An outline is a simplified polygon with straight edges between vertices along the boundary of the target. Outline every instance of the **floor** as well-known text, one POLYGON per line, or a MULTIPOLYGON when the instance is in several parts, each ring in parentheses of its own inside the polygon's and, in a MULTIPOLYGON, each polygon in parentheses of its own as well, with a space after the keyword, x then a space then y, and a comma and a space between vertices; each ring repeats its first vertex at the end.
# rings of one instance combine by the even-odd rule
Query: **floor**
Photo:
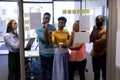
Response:
MULTIPOLYGON (((0 80, 7 80, 8 70, 8 56, 6 55, 0 55, 0 80)), ((91 62, 91 58, 89 54, 87 54, 87 64, 86 69, 88 69, 88 72, 86 72, 86 80, 93 80, 93 75, 91 62)), ((38 77, 38 76, 41 77, 39 76, 40 74, 39 70, 40 72, 40 66, 39 68, 40 64, 38 59, 36 60, 35 58, 33 61, 33 65, 32 63, 34 71, 36 72, 35 76, 38 77)), ((119 77, 120 74, 120 70, 117 70, 116 80, 120 79, 120 75, 119 77)), ((75 75, 74 80, 79 80, 79 77, 76 72, 75 75)), ((35 80, 35 79, 34 78, 34 80, 35 80)), ((102 80, 102 79, 101 78, 101 80, 102 80)))

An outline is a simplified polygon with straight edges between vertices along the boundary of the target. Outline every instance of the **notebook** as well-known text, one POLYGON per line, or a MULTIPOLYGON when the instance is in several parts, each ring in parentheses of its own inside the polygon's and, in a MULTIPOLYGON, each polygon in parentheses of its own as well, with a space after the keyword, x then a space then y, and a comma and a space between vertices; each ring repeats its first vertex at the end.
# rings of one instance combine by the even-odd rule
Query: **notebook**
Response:
POLYGON ((36 38, 30 38, 25 48, 25 50, 30 50, 33 43, 34 43, 35 39, 36 38))

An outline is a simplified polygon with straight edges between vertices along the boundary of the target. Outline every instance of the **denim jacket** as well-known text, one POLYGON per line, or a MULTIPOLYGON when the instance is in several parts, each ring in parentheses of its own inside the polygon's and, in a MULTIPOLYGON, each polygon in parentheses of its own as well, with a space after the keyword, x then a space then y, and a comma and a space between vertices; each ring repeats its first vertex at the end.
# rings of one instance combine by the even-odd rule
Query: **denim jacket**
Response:
MULTIPOLYGON (((54 54, 54 45, 50 45, 48 38, 45 38, 44 36, 44 32, 45 28, 44 24, 42 24, 40 29, 37 29, 36 31, 39 44, 39 51, 40 55, 47 57, 53 56, 54 54), (45 43, 42 42, 45 41, 45 43)), ((51 25, 50 24, 49 30, 51 30, 55 31, 56 30, 55 26, 51 25)), ((49 37, 49 36, 48 35, 48 37, 49 37)))

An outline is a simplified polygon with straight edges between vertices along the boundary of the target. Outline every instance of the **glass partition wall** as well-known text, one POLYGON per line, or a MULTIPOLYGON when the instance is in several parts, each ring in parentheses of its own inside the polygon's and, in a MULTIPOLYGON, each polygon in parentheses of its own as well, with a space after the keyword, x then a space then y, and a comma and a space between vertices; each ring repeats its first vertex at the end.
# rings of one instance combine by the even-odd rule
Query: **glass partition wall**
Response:
POLYGON ((7 1, 9 2, 5 2, 5 0, 4 1, 2 0, 0 2, 0 62, 1 60, 0 64, 1 62, 0 67, 0 80, 7 80, 8 78, 8 51, 6 46, 5 46, 3 37, 6 32, 7 24, 10 19, 13 19, 17 21, 18 24, 18 9, 17 2, 12 1, 12 2, 7 1))
MULTIPOLYGON (((46 12, 48 12, 51 14, 51 18, 50 23, 56 26, 56 29, 58 24, 57 18, 61 16, 65 16, 67 18, 67 22, 65 28, 65 29, 69 31, 70 35, 72 31, 72 28, 74 21, 79 20, 81 15, 84 16, 88 15, 90 20, 89 25, 89 29, 90 27, 89 34, 90 34, 92 30, 95 23, 95 19, 97 15, 101 15, 105 16, 105 21, 106 27, 108 30, 107 19, 108 15, 107 14, 107 0, 70 0, 15 0, 11 2, 8 1, 10 0, 6 0, 6 2, 4 1, 0 1, 0 55, 3 54, 8 54, 7 48, 6 47, 4 43, 3 36, 6 31, 6 26, 7 22, 11 19, 15 19, 18 23, 18 9, 17 2, 20 1, 22 2, 23 9, 23 13, 19 13, 22 14, 23 14, 24 26, 24 38, 25 44, 23 44, 24 46, 25 47, 28 42, 30 38, 36 38, 31 50, 34 51, 39 50, 38 46, 37 37, 35 30, 37 28, 39 28, 39 26, 38 26, 42 21, 43 14, 46 12), (34 27, 31 25, 31 21, 35 21, 33 20, 35 19, 37 14, 38 17, 41 20, 37 20, 40 22, 36 22, 37 24, 37 26, 34 22, 33 25, 35 25, 38 27, 34 27)), ((89 71, 85 73, 86 75, 86 80, 93 80, 94 75, 93 74, 92 65, 91 59, 90 52, 92 48, 92 43, 86 43, 87 61, 86 70, 88 70, 89 71)), ((36 59, 33 59, 32 61, 34 62, 28 64, 31 64, 27 66, 27 67, 30 66, 32 67, 31 70, 36 74, 34 74, 29 78, 33 79, 38 78, 38 80, 41 76, 40 75, 40 61, 36 59)), ((1 78, 2 74, 0 77, 1 80, 5 80, 7 76, 8 73, 4 73, 7 75, 2 75, 6 77, 5 78, 1 78)), ((77 72, 75 75, 75 80, 79 79, 77 72)), ((26 79, 28 75, 25 75, 26 79)), ((26 67, 26 66, 22 66, 25 67, 26 67)), ((19 7, 21 7, 20 5, 19 7)), ((21 31, 20 33, 22 33, 21 31)), ((31 58, 30 60, 31 62, 31 58)), ((6 72, 8 72, 7 70, 6 72)), ((102 80, 102 76, 101 79, 102 80)), ((19 33, 19 30, 18 31, 19 33)))
MULTIPOLYGON (((36 37, 35 30, 35 28, 31 27, 30 23, 32 22, 29 22, 34 20, 34 17, 32 18, 33 20, 30 19, 31 15, 29 14, 34 13, 39 13, 39 14, 41 18, 40 22, 36 22, 39 23, 43 22, 42 21, 42 17, 45 12, 50 12, 52 16, 51 17, 51 21, 50 23, 55 25, 57 29, 58 27, 58 22, 57 24, 58 20, 57 21, 58 17, 63 16, 65 16, 67 18, 67 22, 65 28, 65 29, 69 31, 70 34, 72 32, 72 28, 73 24, 76 20, 79 20, 81 15, 84 16, 88 15, 90 20, 89 25, 89 29, 90 27, 89 34, 90 34, 92 30, 94 25, 95 25, 95 20, 96 16, 101 15, 106 16, 104 17, 108 17, 106 15, 107 1, 103 0, 102 1, 94 0, 96 1, 83 0, 77 1, 79 0, 69 1, 70 0, 66 1, 61 1, 57 0, 49 2, 48 0, 49 3, 47 3, 43 1, 44 2, 37 0, 39 1, 33 1, 33 4, 32 1, 31 1, 26 0, 28 1, 23 1, 24 17, 24 23, 25 35, 25 39, 27 40, 31 37, 36 37), (67 3, 70 6, 66 6, 67 3), (92 5, 93 4, 95 5, 92 5)), ((91 62, 92 64, 91 59, 90 52, 92 48, 92 44, 90 43, 86 43, 87 51, 86 49, 87 53, 87 62, 88 60, 86 68, 87 71, 88 69, 88 72, 86 71, 86 80, 93 80, 93 76, 94 78, 91 62)), ((78 75, 79 74, 75 75, 75 78, 76 80, 79 79, 78 75)), ((39 76, 37 75, 37 77, 41 77, 39 76)), ((106 19, 105 22, 106 24, 106 19)), ((35 75, 34 78, 36 77, 35 75)), ((102 75, 101 78, 102 80, 102 75)), ((40 68, 39 69, 40 71, 40 68)))
POLYGON ((17 7, 17 2, 3 2, 3 1, 0 1, 0 54, 5 54, 8 53, 7 50, 6 46, 4 45, 4 40, 3 40, 3 37, 6 32, 7 24, 10 19, 15 19, 18 22, 18 7, 17 7), (11 7, 10 6, 11 6, 11 7), (10 7, 10 8, 9 8, 10 7))
MULTIPOLYGON (((25 67, 27 64, 26 72, 28 72, 24 74, 26 74, 25 78, 29 80, 29 79, 32 80, 30 79, 37 80, 41 80, 41 76, 40 71, 41 73, 41 68, 40 64, 41 65, 39 57, 39 47, 37 38, 36 29, 40 29, 41 28, 41 24, 43 20, 43 15, 45 12, 49 12, 51 15, 50 25, 51 24, 53 24, 53 5, 52 3, 48 3, 44 2, 46 3, 25 3, 23 4, 24 16, 24 24, 25 40, 26 44, 30 38, 35 38, 35 40, 31 48, 32 53, 31 51, 30 54, 34 53, 36 54, 37 52, 38 54, 36 57, 34 54, 34 58, 33 55, 31 58, 32 62, 26 64, 25 67), (28 69, 29 67, 29 71, 28 69)), ((25 55, 27 52, 28 51, 25 51, 25 55)))
POLYGON ((51 15, 52 13, 50 23, 51 25, 53 22, 53 13, 52 6, 53 8, 52 3, 35 3, 37 4, 33 3, 24 3, 23 7, 24 11, 24 24, 25 38, 26 41, 30 39, 28 38, 35 37, 36 37, 36 33, 35 30, 36 28, 40 28, 40 26, 37 26, 37 24, 40 25, 43 19, 43 16, 42 16, 45 12, 49 12, 51 15), (34 22, 36 17, 40 19, 38 19, 39 22, 36 21, 36 23, 34 23, 33 20, 34 22), (32 26, 32 23, 31 23, 32 21, 34 25, 36 24, 36 27, 32 26), (35 18, 34 13, 36 16, 35 18), (32 16, 33 14, 33 18, 32 16))

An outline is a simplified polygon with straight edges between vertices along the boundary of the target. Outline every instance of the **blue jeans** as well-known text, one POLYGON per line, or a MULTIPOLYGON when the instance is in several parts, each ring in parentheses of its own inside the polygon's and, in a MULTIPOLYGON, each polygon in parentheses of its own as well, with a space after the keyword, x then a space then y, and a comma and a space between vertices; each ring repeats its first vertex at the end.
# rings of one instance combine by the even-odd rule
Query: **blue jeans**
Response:
POLYGON ((51 76, 48 76, 52 78, 52 73, 53 61, 53 57, 55 56, 50 57, 46 57, 41 55, 40 57, 41 63, 41 76, 42 74, 41 78, 43 78, 40 80, 46 80, 48 78, 47 73, 48 71, 49 73, 49 75, 51 76))

